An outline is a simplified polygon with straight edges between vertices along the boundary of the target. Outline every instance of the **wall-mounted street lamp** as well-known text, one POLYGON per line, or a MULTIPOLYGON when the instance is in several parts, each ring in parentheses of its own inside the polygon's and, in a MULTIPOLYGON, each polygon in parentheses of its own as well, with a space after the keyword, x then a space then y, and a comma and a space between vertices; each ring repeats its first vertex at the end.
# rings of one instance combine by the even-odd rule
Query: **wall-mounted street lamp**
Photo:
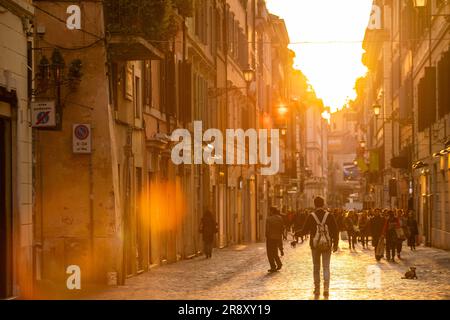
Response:
POLYGON ((243 73, 244 79, 248 86, 254 80, 255 76, 255 71, 249 67, 248 69, 243 70, 243 73))
POLYGON ((380 116, 382 107, 378 104, 376 104, 372 107, 376 120, 380 120, 380 119, 387 122, 388 121, 399 122, 397 123, 412 124, 414 120, 410 119, 402 119, 396 118, 392 116, 391 117, 381 118, 380 116))
POLYGON ((245 89, 246 90, 246 94, 248 97, 248 92, 250 84, 254 81, 255 77, 255 71, 249 67, 246 69, 242 70, 243 77, 245 82, 246 82, 246 86, 244 87, 233 86, 224 88, 209 88, 208 91, 208 95, 212 98, 216 98, 223 95, 231 92, 237 90, 241 90, 245 89))
POLYGON ((381 105, 377 104, 376 103, 373 107, 373 110, 376 117, 380 117, 379 116, 381 113, 381 105))
POLYGON ((285 104, 281 103, 282 104, 279 104, 277 111, 279 116, 281 117, 285 116, 288 112, 289 111, 287 106, 285 104))
POLYGON ((54 49, 50 58, 50 61, 44 54, 41 58, 37 67, 38 71, 37 78, 37 86, 34 96, 39 96, 46 93, 50 89, 54 89, 55 102, 55 107, 56 127, 52 129, 62 129, 62 110, 61 93, 62 87, 67 86, 72 91, 76 91, 83 75, 81 71, 82 69, 82 63, 80 59, 76 59, 70 62, 67 76, 65 73, 66 63, 61 53, 58 49, 54 49))
POLYGON ((414 1, 414 6, 417 8, 422 8, 426 6, 427 4, 427 0, 414 0, 413 3, 414 1))
POLYGON ((429 164, 422 162, 424 161, 419 161, 415 163, 414 163, 412 167, 412 168, 416 170, 421 169, 429 166, 427 165, 429 164))
POLYGON ((442 150, 439 152, 434 153, 433 156, 434 157, 439 158, 437 157, 442 157, 448 155, 450 152, 449 150, 445 149, 443 150, 442 150))
POLYGON ((446 156, 450 154, 450 141, 447 141, 445 144, 444 148, 438 152, 434 153, 433 156, 434 157, 442 157, 446 156))
POLYGON ((46 56, 42 56, 39 63, 38 68, 39 72, 38 75, 40 82, 38 85, 41 86, 47 85, 47 81, 51 78, 50 68, 50 64, 49 61, 46 56))
POLYGON ((286 116, 289 111, 289 109, 284 103, 280 103, 278 106, 277 110, 278 118, 278 122, 277 120, 280 130, 281 134, 283 137, 286 136, 287 132, 287 120, 286 116))
POLYGON ((58 83, 62 80, 62 76, 65 66, 65 62, 60 51, 56 49, 55 49, 52 54, 51 59, 51 65, 50 65, 54 78, 58 83))

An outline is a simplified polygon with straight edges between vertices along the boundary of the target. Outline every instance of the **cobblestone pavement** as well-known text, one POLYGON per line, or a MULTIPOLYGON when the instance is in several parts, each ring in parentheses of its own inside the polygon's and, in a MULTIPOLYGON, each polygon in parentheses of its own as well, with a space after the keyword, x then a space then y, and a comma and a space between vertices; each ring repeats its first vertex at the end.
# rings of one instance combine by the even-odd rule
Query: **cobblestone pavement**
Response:
MULTIPOLYGON (((111 288, 89 297, 93 299, 135 299, 228 300, 254 299, 281 300, 304 300, 313 299, 312 266, 309 246, 306 242, 294 248, 289 247, 289 242, 285 242, 285 255, 283 259, 283 270, 273 274, 267 274, 268 265, 266 257, 265 244, 242 245, 224 249, 214 249, 213 258, 208 260, 201 257, 155 268, 146 273, 127 280, 126 286, 111 288)), ((401 260, 394 263, 382 259, 380 263, 375 262, 373 249, 363 249, 359 246, 355 252, 349 252, 347 243, 341 242, 341 249, 332 255, 331 270, 330 300, 355 299, 361 300, 450 299, 450 252, 420 246, 415 252, 410 252, 409 248, 404 247, 401 260), (410 266, 415 266, 417 270, 418 280, 401 279, 410 266)))

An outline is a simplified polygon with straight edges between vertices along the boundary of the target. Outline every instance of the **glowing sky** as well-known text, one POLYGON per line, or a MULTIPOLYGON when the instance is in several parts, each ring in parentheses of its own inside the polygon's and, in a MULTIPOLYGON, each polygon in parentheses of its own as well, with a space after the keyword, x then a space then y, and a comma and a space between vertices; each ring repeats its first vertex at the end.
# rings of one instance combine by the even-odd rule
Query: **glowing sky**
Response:
POLYGON ((303 71, 313 86, 319 98, 323 99, 326 106, 330 106, 332 111, 342 107, 346 102, 347 98, 355 98, 354 88, 355 80, 366 73, 366 69, 360 60, 363 52, 362 43, 369 18, 373 0, 267 0, 267 6, 270 12, 281 17, 286 22, 291 42, 291 47, 296 53, 295 67, 303 71))

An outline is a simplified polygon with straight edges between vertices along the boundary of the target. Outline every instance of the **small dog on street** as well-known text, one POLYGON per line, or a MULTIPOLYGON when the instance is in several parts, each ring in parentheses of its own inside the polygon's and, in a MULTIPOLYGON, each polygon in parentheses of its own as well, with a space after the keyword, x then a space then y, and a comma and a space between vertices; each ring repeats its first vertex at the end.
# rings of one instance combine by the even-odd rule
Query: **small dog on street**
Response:
POLYGON ((404 277, 401 278, 403 279, 418 279, 417 275, 416 274, 416 268, 414 267, 410 267, 409 271, 406 272, 404 277))

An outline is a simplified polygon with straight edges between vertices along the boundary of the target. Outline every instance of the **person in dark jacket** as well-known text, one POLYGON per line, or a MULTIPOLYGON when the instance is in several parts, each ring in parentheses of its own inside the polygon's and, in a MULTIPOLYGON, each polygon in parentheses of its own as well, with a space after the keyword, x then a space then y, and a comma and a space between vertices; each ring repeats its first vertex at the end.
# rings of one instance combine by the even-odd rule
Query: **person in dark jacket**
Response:
POLYGON ((399 222, 401 230, 403 231, 403 235, 400 237, 397 236, 397 256, 400 260, 401 259, 401 255, 403 244, 404 241, 408 239, 409 231, 407 227, 407 221, 408 217, 401 208, 397 212, 396 217, 399 222))
POLYGON ((418 228, 418 224, 412 212, 410 212, 407 220, 408 236, 408 246, 409 246, 411 250, 416 250, 416 237, 417 237, 419 233, 418 228))
POLYGON ((200 231, 202 235, 204 244, 204 251, 207 259, 212 257, 212 250, 214 238, 215 233, 218 231, 218 227, 212 214, 210 210, 206 210, 201 220, 200 231))
POLYGON ((282 264, 280 258, 278 254, 278 250, 282 241, 284 226, 283 219, 279 214, 277 208, 271 206, 269 213, 269 215, 266 220, 266 245, 267 255, 270 266, 269 272, 271 273, 279 270, 282 268, 282 264))
POLYGON ((307 214, 302 210, 301 210, 297 212, 297 213, 294 220, 293 229, 295 241, 298 243, 299 238, 301 239, 301 243, 305 242, 304 241, 304 237, 306 236, 297 236, 295 235, 296 231, 297 231, 302 229, 307 217, 307 214))
POLYGON ((289 218, 290 220, 289 213, 287 212, 283 212, 285 213, 280 214, 280 216, 282 219, 283 223, 283 227, 282 240, 287 240, 288 231, 290 226, 290 223, 289 218))
POLYGON ((345 227, 347 232, 349 245, 349 250, 356 250, 355 246, 357 242, 358 230, 358 218, 355 212, 354 211, 350 211, 347 215, 344 220, 345 227))
POLYGON ((336 222, 338 226, 340 232, 345 231, 344 218, 344 214, 343 210, 337 208, 335 216, 336 222))
POLYGON ((388 217, 385 223, 383 233, 386 239, 386 256, 388 261, 395 262, 395 257, 397 246, 398 241, 396 229, 400 227, 400 223, 396 217, 394 211, 390 210, 388 213, 388 217))
POLYGON ((320 294, 320 274, 321 260, 322 260, 324 284, 324 296, 328 297, 329 293, 330 275, 330 269, 331 251, 335 252, 338 250, 339 238, 339 230, 337 224, 333 215, 324 210, 325 202, 322 197, 316 197, 314 203, 316 210, 309 215, 306 220, 302 230, 298 233, 301 235, 310 234, 310 245, 312 253, 314 286, 314 294, 317 298, 320 294), (316 234, 318 226, 316 219, 328 227, 328 233, 331 239, 330 248, 329 250, 320 250, 314 247, 314 238, 316 234))
POLYGON ((364 249, 368 249, 369 247, 369 234, 370 236, 369 227, 368 212, 362 212, 358 219, 358 224, 360 232, 360 237, 363 248, 364 249))
POLYGON ((279 245, 278 245, 280 256, 284 257, 284 250, 283 241, 288 238, 287 237, 287 217, 286 215, 284 216, 278 212, 278 215, 282 218, 283 222, 283 227, 282 238, 279 242, 279 245))
POLYGON ((370 231, 372 238, 372 245, 375 249, 376 248, 379 242, 379 240, 382 234, 385 220, 381 217, 381 210, 379 209, 375 209, 373 215, 372 219, 370 221, 370 231))

